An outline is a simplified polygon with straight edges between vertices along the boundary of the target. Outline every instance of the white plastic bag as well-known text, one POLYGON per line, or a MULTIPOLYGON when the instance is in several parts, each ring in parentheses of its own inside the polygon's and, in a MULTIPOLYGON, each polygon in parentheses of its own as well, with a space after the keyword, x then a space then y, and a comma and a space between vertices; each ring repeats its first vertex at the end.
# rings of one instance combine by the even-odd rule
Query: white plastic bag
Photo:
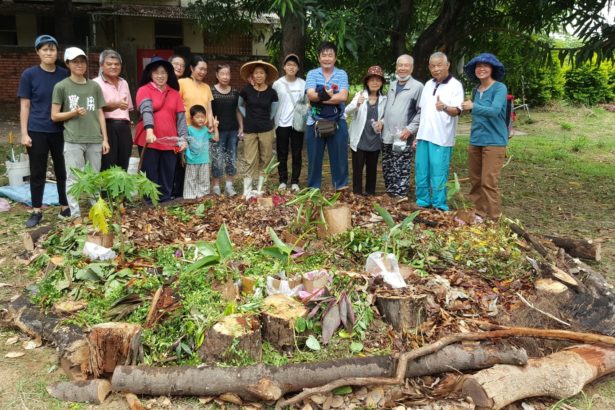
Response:
POLYGON ((101 261, 114 259, 116 257, 116 253, 112 249, 106 248, 94 243, 90 242, 85 242, 83 250, 83 254, 91 260, 101 260, 101 261))
POLYGON ((392 288, 404 288, 407 286, 400 273, 399 266, 394 254, 388 254, 385 256, 383 252, 374 252, 368 256, 365 267, 365 271, 375 276, 378 275, 382 276, 385 283, 389 284, 392 288))
POLYGON ((301 282, 294 279, 288 280, 286 277, 285 272, 281 272, 278 274, 279 278, 271 276, 267 276, 266 291, 269 296, 277 294, 283 294, 292 297, 297 296, 299 292, 303 290, 303 286, 301 282), (295 280, 297 284, 293 283, 294 287, 291 288, 291 282, 295 282, 295 280))

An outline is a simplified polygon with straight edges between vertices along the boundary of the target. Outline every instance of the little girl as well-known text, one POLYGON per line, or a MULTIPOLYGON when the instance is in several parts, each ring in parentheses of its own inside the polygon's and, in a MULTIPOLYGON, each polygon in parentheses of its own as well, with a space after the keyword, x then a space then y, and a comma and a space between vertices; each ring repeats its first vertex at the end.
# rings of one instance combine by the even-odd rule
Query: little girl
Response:
POLYGON ((184 183, 183 196, 184 199, 193 199, 202 197, 210 193, 210 176, 209 153, 209 139, 213 139, 216 143, 219 139, 219 134, 217 126, 217 121, 214 121, 214 135, 211 134, 205 125, 207 121, 206 110, 202 105, 195 105, 190 108, 191 121, 192 125, 188 126, 188 147, 185 152, 186 168, 184 183))

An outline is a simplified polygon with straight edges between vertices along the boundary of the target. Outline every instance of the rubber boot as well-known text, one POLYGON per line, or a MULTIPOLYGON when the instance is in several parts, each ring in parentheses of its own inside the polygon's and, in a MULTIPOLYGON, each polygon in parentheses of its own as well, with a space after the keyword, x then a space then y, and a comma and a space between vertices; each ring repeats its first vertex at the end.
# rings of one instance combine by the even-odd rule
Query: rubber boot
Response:
POLYGON ((263 194, 264 176, 260 175, 262 176, 259 176, 257 188, 257 195, 260 196, 263 194))
POLYGON ((245 177, 243 181, 243 196, 247 199, 249 199, 252 195, 252 178, 248 177, 245 177))

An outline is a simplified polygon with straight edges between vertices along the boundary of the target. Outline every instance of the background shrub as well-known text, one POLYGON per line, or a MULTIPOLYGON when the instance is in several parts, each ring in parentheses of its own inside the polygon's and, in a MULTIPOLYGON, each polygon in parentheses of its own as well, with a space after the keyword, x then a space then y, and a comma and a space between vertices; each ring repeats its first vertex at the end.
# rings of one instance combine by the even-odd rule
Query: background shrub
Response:
POLYGON ((565 82, 564 88, 565 96, 571 102, 583 104, 591 106, 598 103, 609 102, 612 98, 612 91, 609 76, 606 69, 587 65, 582 65, 571 69, 564 74, 565 82))

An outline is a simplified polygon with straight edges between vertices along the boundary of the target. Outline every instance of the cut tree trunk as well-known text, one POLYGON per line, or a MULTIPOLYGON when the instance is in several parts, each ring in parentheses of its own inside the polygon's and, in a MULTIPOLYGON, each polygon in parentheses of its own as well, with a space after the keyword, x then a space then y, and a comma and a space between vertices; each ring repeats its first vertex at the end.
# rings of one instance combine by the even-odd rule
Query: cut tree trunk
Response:
POLYGON ((143 355, 141 341, 141 326, 136 324, 108 322, 93 326, 88 337, 90 345, 90 368, 88 372, 98 378, 101 374, 111 374, 117 365, 125 365, 136 364, 141 360, 143 355))
POLYGON ((69 382, 59 382, 48 386, 47 390, 50 395, 62 401, 75 402, 84 402, 94 404, 101 404, 111 391, 111 384, 108 380, 102 379, 94 379, 92 380, 69 382))
MULTIPOLYGON (((316 387, 341 378, 356 376, 373 377, 388 377, 394 374, 396 362, 391 356, 376 356, 378 357, 356 358, 314 363, 295 364, 278 367, 260 364, 241 368, 202 367, 198 368, 181 366, 160 368, 141 366, 118 366, 113 374, 112 383, 114 391, 131 392, 135 394, 213 396, 228 392, 236 394, 245 400, 276 400, 286 393, 298 391, 306 387, 316 387)), ((522 365, 528 361, 525 351, 504 344, 483 346, 477 345, 454 345, 448 346, 433 354, 411 362, 406 373, 406 377, 412 377, 438 373, 453 370, 463 371, 484 368, 500 363, 522 365)))
POLYGON ((471 397, 478 409, 500 409, 516 401, 526 398, 544 396, 560 399, 568 398, 579 393, 587 383, 615 371, 615 349, 589 345, 581 345, 538 359, 530 359, 525 367, 506 365, 497 365, 492 368, 483 370, 471 376, 466 376, 462 384, 462 391, 464 395, 471 397))
POLYGON ((376 301, 376 306, 386 322, 391 324, 397 331, 408 331, 417 327, 423 322, 424 300, 427 295, 378 295, 376 301))
POLYGON ((39 337, 58 346, 61 367, 72 380, 84 380, 86 371, 89 367, 89 359, 90 353, 88 340, 84 332, 78 326, 62 324, 63 318, 51 312, 45 314, 35 305, 29 301, 29 295, 24 294, 8 304, 7 309, 6 322, 18 328, 25 333, 34 338, 39 337))
POLYGON ((263 326, 262 331, 263 339, 280 349, 292 348, 295 344, 294 337, 294 325, 297 318, 303 317, 307 314, 307 310, 303 304, 287 296, 280 294, 276 294, 266 298, 263 302, 262 324, 263 326))
POLYGON ((204 342, 199 350, 199 354, 202 360, 207 363, 220 362, 225 362, 232 358, 240 351, 247 353, 253 360, 260 361, 262 357, 261 329, 259 321, 255 317, 248 315, 235 314, 227 316, 208 330, 205 336, 204 342))
POLYGON ((558 247, 563 249, 571 256, 589 260, 600 261, 601 259, 601 243, 590 240, 578 239, 564 238, 552 236, 545 236, 550 240, 558 247))
POLYGON ((24 249, 28 251, 32 251, 35 249, 37 241, 52 230, 54 226, 52 225, 46 225, 33 230, 25 232, 22 237, 24 249))

